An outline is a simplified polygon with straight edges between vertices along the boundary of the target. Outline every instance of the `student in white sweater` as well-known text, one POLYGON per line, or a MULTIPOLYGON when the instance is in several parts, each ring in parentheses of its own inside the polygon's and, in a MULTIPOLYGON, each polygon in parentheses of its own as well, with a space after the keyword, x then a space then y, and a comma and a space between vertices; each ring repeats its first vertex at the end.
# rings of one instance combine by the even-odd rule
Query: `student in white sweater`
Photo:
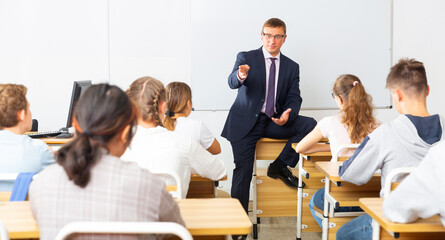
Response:
MULTIPOLYGON (((192 172, 203 177, 213 180, 217 180, 223 178, 226 174, 225 164, 207 151, 197 142, 190 137, 173 132, 168 130, 162 126, 162 117, 164 116, 166 107, 166 98, 164 86, 160 81, 150 77, 142 77, 133 82, 127 91, 128 96, 135 102, 139 110, 139 115, 137 131, 130 146, 121 158, 126 161, 135 161, 142 167, 148 169, 154 173, 171 172, 177 173, 181 177, 182 191, 182 197, 186 197, 192 172)), ((164 177, 167 185, 176 185, 175 181, 170 177, 164 177)))
POLYGON ((443 171, 445 168, 445 163, 444 159, 445 153, 445 141, 441 141, 436 146, 432 147, 416 169, 407 177, 402 182, 384 201, 383 206, 383 212, 386 218, 394 222, 403 223, 407 223, 415 221, 419 218, 428 218, 438 214, 442 223, 445 227, 445 191, 442 190, 445 188, 445 179, 443 176, 443 171))
MULTIPOLYGON (((299 153, 310 153, 322 151, 331 151, 333 155, 339 152, 341 146, 346 144, 359 143, 380 124, 374 117, 372 101, 371 96, 367 94, 362 83, 358 77, 349 74, 345 74, 338 77, 333 87, 332 96, 341 111, 337 114, 323 118, 312 131, 297 144, 296 151, 299 153), (323 137, 328 138, 330 143, 329 145, 325 144, 321 145, 317 144, 323 137)), ((314 205, 321 209, 324 207, 324 187, 315 193, 312 197, 309 206, 312 213, 315 219, 320 225, 322 220, 315 215, 314 210, 314 205)), ((360 211, 360 209, 355 207, 343 207, 336 210, 340 212, 353 211, 360 211)), ((352 150, 342 150, 338 156, 351 156, 353 152, 352 150)))
POLYGON ((190 87, 186 83, 180 82, 171 82, 166 86, 167 102, 167 109, 163 123, 166 128, 191 137, 200 143, 209 152, 215 155, 221 152, 220 144, 204 123, 196 119, 188 118, 192 110, 192 95, 190 87))

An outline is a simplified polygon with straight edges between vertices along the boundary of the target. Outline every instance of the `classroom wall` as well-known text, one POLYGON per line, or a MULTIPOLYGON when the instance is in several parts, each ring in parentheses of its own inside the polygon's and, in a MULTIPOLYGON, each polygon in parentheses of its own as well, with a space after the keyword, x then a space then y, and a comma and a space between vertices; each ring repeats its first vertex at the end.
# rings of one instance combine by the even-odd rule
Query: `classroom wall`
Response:
MULTIPOLYGON (((109 74, 113 74, 118 77, 110 82, 123 86, 119 79, 132 79, 144 73, 129 73, 130 77, 124 72, 129 71, 134 67, 132 59, 136 58, 137 52, 126 53, 122 50, 131 43, 131 38, 121 42, 111 42, 94 49, 91 44, 91 39, 95 41, 106 42, 108 34, 125 34, 128 29, 123 26, 107 30, 107 19, 130 9, 122 7, 118 12, 112 12, 109 17, 105 11, 92 11, 106 9, 107 4, 122 4, 118 1, 79 1, 82 5, 65 6, 59 1, 48 1, 47 5, 41 3, 33 2, 25 9, 8 8, 15 3, 0 0, 0 29, 8 29, 14 27, 18 29, 31 29, 30 35, 23 35, 17 40, 4 35, 0 39, 0 64, 3 68, 0 72, 1 82, 23 83, 29 87, 28 97, 31 103, 31 109, 37 118, 46 120, 41 122, 40 130, 54 130, 62 127, 66 120, 69 97, 71 91, 72 81, 90 78, 96 82, 109 81, 109 74), (50 55, 45 52, 52 44, 74 39, 82 44, 77 48, 62 49, 50 55), (82 22, 86 27, 87 33, 95 37, 88 39, 72 34, 68 31, 69 25, 73 27, 82 22), (57 22, 51 17, 38 14, 48 8, 62 6, 62 10, 57 13, 57 22), (107 68, 107 49, 109 45, 122 46, 110 54, 116 57, 111 60, 111 66, 117 66, 111 70, 107 68), (86 61, 78 61, 78 55, 85 51, 92 51, 93 55, 86 61), (54 30, 61 34, 55 34, 54 42, 48 42, 42 38, 40 34, 54 34, 54 30), (47 82, 41 83, 34 80, 35 75, 47 75, 47 82), (92 9, 89 14, 81 16, 76 15, 76 11, 85 8, 92 9), (41 93, 42 88, 51 88, 53 93, 48 96, 41 93), (89 26, 89 18, 101 19, 95 25, 89 26), (31 14, 34 21, 30 24, 22 20, 31 14), (34 74, 24 75, 22 69, 31 69, 34 74), (52 65, 44 65, 39 59, 43 58, 52 65), (88 72, 77 72, 75 67, 81 67, 88 72), (26 39, 33 39, 34 44, 26 45, 26 39), (15 48, 20 47, 20 51, 8 51, 15 48), (4 66, 16 66, 6 70, 4 66), (75 73, 67 76, 66 71, 75 73), (64 89, 65 93, 59 93, 60 89, 64 89), (32 52, 31 58, 27 53, 32 52)), ((445 101, 445 94, 441 94, 445 87, 445 45, 445 33, 442 29, 445 24, 445 15, 441 13, 445 7, 445 1, 437 0, 394 0, 393 31, 393 63, 402 57, 413 57, 425 63, 431 89, 428 103, 430 113, 439 113, 445 116, 445 109, 442 105, 445 101)), ((192 113, 192 117, 203 120, 214 134, 219 136, 228 113, 227 111, 197 111, 192 113)), ((221 183, 222 190, 230 192, 230 184, 233 167, 233 158, 230 145, 225 139, 218 137, 222 147, 222 152, 219 156, 226 164, 230 180, 221 183)), ((375 111, 378 118, 384 123, 393 119, 399 114, 393 109, 379 109, 375 111)), ((302 110, 300 114, 313 117, 317 120, 335 113, 335 110, 308 111, 302 110)), ((170 69, 181 64, 165 65, 161 64, 165 59, 156 60, 147 59, 146 64, 170 69)), ((173 71, 167 76, 156 76, 165 79, 174 80, 179 73, 189 75, 186 69, 181 67, 178 71, 173 71)), ((141 42, 152 35, 148 33, 141 36, 131 36, 135 39, 139 38, 141 42)), ((141 21, 140 14, 135 14, 134 18, 128 20, 136 22, 141 21)), ((181 7, 173 5, 168 8, 173 13, 181 7)), ((156 4, 156 1, 147 1, 142 4, 156 4)), ((268 166, 264 160, 259 165, 268 166)), ((176 39, 169 37, 169 41, 176 41, 176 39)), ((166 21, 174 29, 173 23, 166 21)), ((177 14, 170 14, 167 16, 177 16, 177 14)), ((190 79, 186 78, 186 82, 190 83, 190 79)), ((251 46, 252 50, 258 46, 251 46)), ((185 65, 190 63, 185 60, 185 65)))

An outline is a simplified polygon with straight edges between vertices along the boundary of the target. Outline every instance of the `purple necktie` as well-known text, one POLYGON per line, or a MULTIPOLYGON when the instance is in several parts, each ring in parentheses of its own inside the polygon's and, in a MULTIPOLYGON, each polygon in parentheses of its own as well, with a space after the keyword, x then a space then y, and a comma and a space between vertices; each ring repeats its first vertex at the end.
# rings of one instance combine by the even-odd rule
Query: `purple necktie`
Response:
POLYGON ((275 95, 274 97, 275 89, 275 79, 276 73, 275 75, 276 69, 275 62, 276 58, 270 58, 270 59, 272 62, 270 67, 269 76, 268 89, 267 96, 267 100, 266 105, 265 114, 271 118, 274 114, 274 103, 275 95))

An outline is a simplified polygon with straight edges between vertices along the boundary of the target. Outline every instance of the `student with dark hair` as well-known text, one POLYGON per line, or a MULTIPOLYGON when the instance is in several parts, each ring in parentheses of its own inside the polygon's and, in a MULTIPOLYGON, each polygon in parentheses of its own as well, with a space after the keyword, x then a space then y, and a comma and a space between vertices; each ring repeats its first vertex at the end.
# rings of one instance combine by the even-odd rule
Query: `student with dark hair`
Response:
MULTIPOLYGON (((189 136, 182 135, 175 132, 170 131, 163 127, 162 120, 165 115, 166 107, 166 95, 163 83, 158 80, 151 77, 141 77, 132 83, 126 92, 136 105, 140 114, 137 128, 137 132, 130 146, 121 158, 126 161, 135 161, 142 167, 154 172, 161 172, 159 173, 171 172, 175 173, 180 177, 182 185, 182 198, 186 197, 192 173, 198 174, 203 177, 213 180, 218 180, 222 178, 226 175, 226 169, 222 161, 207 151, 196 141, 189 136)), ((163 177, 168 185, 176 185, 176 182, 170 177, 163 177)))
MULTIPOLYGON (((121 161, 119 157, 123 154, 133 138, 138 112, 136 107, 124 92, 117 87, 106 84, 92 85, 82 96, 77 103, 73 120, 73 124, 76 134, 75 138, 60 149, 57 154, 57 164, 47 168, 39 174, 33 181, 30 188, 30 200, 33 213, 38 222, 41 240, 54 239, 59 230, 65 225, 74 221, 166 221, 184 224, 179 212, 178 206, 166 190, 165 185, 161 179, 133 163, 121 161)), ((135 236, 108 235, 101 238, 112 239, 140 239, 135 236)), ((148 239, 155 239, 154 237, 142 236, 148 239)))
MULTIPOLYGON (((387 79, 386 87, 390 90, 394 106, 401 115, 392 121, 381 125, 363 140, 361 144, 351 157, 343 163, 339 170, 339 174, 342 180, 359 185, 366 184, 377 170, 381 169, 381 179, 382 187, 388 173, 397 168, 417 166, 427 153, 429 149, 443 139, 443 132, 445 125, 445 119, 437 114, 431 116, 427 110, 426 99, 429 92, 425 68, 422 63, 413 59, 402 59, 392 67, 387 79)), ((352 220, 341 227, 337 232, 336 239, 371 239, 372 235, 371 217, 366 214, 352 220)), ((401 176, 394 181, 400 181, 405 176, 401 176)), ((383 187, 379 195, 383 197, 383 187)))
POLYGON ((289 187, 298 188, 298 179, 287 167, 295 167, 299 159, 298 155, 292 147, 292 143, 298 142, 315 127, 316 121, 312 118, 299 115, 302 99, 300 95, 300 84, 299 65, 294 61, 281 53, 281 49, 287 37, 286 24, 279 18, 270 18, 262 25, 260 36, 263 46, 258 49, 238 53, 235 64, 228 78, 229 88, 237 90, 237 96, 229 112, 221 135, 229 141, 232 147, 235 166, 233 173, 231 193, 231 197, 239 199, 245 211, 248 211, 250 185, 252 177, 256 144, 260 138, 289 139, 279 156, 268 167, 267 176, 283 181, 289 187))
POLYGON ((166 87, 167 101, 167 110, 163 122, 164 126, 169 130, 192 137, 192 138, 200 143, 206 150, 215 155, 221 153, 221 148, 218 141, 203 122, 189 117, 192 110, 192 93, 190 88, 186 83, 180 82, 171 82, 166 87))
MULTIPOLYGON (((0 173, 14 173, 37 172, 49 165, 54 163, 54 154, 44 142, 38 139, 33 139, 23 134, 31 130, 32 122, 32 115, 30 109, 30 105, 26 98, 27 89, 24 85, 10 84, 0 84, 0 151, 1 155, 0 160, 0 173)), ((13 189, 14 181, 0 181, 0 191, 10 191, 13 189)))

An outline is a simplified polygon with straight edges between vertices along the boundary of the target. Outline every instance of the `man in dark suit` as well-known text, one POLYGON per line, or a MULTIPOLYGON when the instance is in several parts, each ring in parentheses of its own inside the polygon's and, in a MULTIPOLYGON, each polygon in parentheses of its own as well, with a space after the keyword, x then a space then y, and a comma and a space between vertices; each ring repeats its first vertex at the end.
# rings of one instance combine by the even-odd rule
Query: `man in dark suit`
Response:
POLYGON ((256 143, 262 137, 281 139, 289 138, 289 140, 281 153, 275 161, 269 165, 267 173, 269 177, 281 179, 287 185, 294 188, 298 188, 298 178, 291 173, 287 166, 295 167, 298 162, 298 154, 292 149, 291 144, 299 141, 315 127, 316 123, 314 119, 298 115, 302 102, 299 86, 299 65, 279 52, 286 39, 286 24, 278 18, 271 18, 264 23, 261 38, 263 45, 260 49, 239 53, 233 70, 228 79, 229 86, 233 89, 238 89, 237 97, 231 108, 221 135, 230 141, 234 156, 235 168, 233 174, 231 193, 232 197, 239 199, 247 213, 250 184, 252 177, 253 165, 256 143))

